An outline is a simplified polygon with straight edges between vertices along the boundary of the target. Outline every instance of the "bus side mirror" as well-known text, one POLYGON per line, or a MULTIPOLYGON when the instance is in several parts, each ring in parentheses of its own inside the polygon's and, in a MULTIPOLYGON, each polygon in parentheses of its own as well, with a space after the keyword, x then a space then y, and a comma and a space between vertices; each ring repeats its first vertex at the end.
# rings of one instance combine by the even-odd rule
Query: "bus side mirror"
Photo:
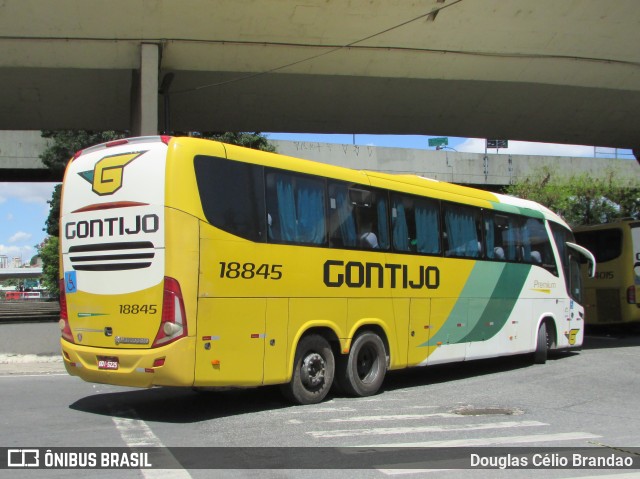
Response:
POLYGON ((571 249, 576 252, 587 260, 588 266, 588 274, 589 278, 594 278, 596 273, 596 261, 594 255, 590 251, 583 247, 574 243, 568 242, 565 244, 571 249))
POLYGON ((594 278, 595 276, 595 265, 593 262, 589 261, 588 264, 588 277, 590 278, 594 278))

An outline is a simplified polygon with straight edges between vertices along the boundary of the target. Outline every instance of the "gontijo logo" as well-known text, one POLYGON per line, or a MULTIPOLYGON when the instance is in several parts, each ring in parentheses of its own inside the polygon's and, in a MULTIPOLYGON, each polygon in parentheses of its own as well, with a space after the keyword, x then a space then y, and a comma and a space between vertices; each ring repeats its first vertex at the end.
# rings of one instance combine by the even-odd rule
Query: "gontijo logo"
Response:
POLYGON ((93 170, 79 172, 80 176, 87 181, 92 184, 92 191, 101 196, 113 194, 121 188, 123 183, 124 169, 127 165, 146 152, 146 151, 133 152, 104 157, 97 162, 93 170))

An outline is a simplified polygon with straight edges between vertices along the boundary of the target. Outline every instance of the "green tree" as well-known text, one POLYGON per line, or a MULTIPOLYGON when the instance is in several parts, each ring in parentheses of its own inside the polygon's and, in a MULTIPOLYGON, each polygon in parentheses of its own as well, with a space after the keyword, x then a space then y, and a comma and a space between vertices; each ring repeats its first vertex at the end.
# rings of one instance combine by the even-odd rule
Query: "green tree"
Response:
POLYGON ((53 189, 51 200, 46 201, 50 206, 49 214, 45 222, 45 226, 44 231, 46 231, 48 235, 53 236, 59 236, 59 226, 60 210, 61 188, 61 184, 57 184, 53 189))
POLYGON ((59 238, 56 236, 49 236, 37 248, 43 263, 43 276, 42 283, 46 289, 55 295, 59 294, 59 238))
POLYGON ((87 147, 125 137, 125 132, 112 131, 70 130, 42 130, 41 137, 52 140, 40 157, 44 165, 54 172, 61 175, 64 171, 68 162, 73 156, 77 152, 87 147))
POLYGON ((610 222, 620 218, 629 217, 640 218, 640 184, 636 178, 624 178, 613 169, 607 169, 604 175, 597 177, 591 176, 587 173, 566 177, 557 175, 549 166, 538 169, 530 176, 508 187, 506 193, 541 203, 562 216, 572 226, 610 222))
MULTIPOLYGON (((67 164, 75 153, 90 146, 126 137, 126 132, 114 131, 62 130, 58 131, 43 130, 41 136, 52 140, 47 148, 40 156, 45 166, 61 176, 67 164)), ((58 245, 61 189, 61 185, 55 186, 50 202, 50 210, 44 229, 49 236, 38 248, 43 261, 43 281, 49 290, 58 293, 59 263, 58 245)), ((228 132, 222 133, 206 132, 184 134, 176 133, 172 136, 193 136, 220 141, 227 143, 264 151, 274 152, 275 148, 262 133, 254 132, 228 132)))

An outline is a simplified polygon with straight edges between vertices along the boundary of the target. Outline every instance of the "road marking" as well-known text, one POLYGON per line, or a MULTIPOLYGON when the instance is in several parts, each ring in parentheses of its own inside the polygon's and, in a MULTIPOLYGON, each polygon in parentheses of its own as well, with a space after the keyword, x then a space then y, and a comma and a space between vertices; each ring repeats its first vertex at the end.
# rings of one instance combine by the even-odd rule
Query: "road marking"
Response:
POLYGON ((357 409, 350 407, 345 406, 343 407, 312 407, 307 409, 305 408, 297 408, 297 410, 291 410, 275 411, 271 414, 278 415, 283 415, 302 414, 306 415, 311 414, 327 413, 346 412, 356 412, 357 409))
POLYGON ((415 414, 393 415, 369 416, 357 416, 342 418, 337 418, 315 421, 304 421, 297 419, 288 420, 289 424, 318 423, 341 423, 364 422, 400 421, 405 420, 418 420, 434 418, 460 418, 465 417, 458 414, 450 413, 434 413, 432 414, 423 414, 419 415, 415 414))
POLYGON ((181 479, 191 479, 192 476, 182 466, 154 433, 145 421, 141 420, 133 409, 129 409, 125 411, 112 411, 112 419, 122 439, 128 447, 149 447, 160 448, 163 455, 163 464, 170 464, 176 467, 169 469, 139 469, 140 473, 147 479, 174 478, 181 479))
POLYGON ((445 432, 452 431, 496 429, 525 427, 548 426, 549 424, 536 421, 507 421, 502 422, 479 424, 451 425, 431 426, 400 427, 390 428, 373 428, 342 430, 318 431, 310 431, 306 433, 316 438, 352 437, 375 435, 385 435, 406 434, 430 432, 445 432))
POLYGON ((451 471, 455 471, 459 476, 460 470, 452 469, 376 469, 380 472, 388 476, 399 475, 420 474, 442 472, 451 471))
POLYGON ((509 436, 485 438, 462 439, 456 440, 441 440, 406 443, 394 443, 367 445, 359 446, 360 447, 380 448, 385 447, 395 448, 418 447, 459 447, 490 446, 508 444, 516 444, 578 440, 593 439, 602 437, 586 432, 571 432, 569 433, 543 434, 538 434, 518 436, 509 436))
POLYGON ((344 418, 336 418, 324 421, 318 421, 320 422, 329 423, 352 422, 364 422, 371 421, 375 422, 382 421, 418 420, 433 418, 462 418, 462 415, 451 413, 434 413, 432 414, 421 414, 423 415, 415 414, 394 415, 372 416, 360 416, 344 418))

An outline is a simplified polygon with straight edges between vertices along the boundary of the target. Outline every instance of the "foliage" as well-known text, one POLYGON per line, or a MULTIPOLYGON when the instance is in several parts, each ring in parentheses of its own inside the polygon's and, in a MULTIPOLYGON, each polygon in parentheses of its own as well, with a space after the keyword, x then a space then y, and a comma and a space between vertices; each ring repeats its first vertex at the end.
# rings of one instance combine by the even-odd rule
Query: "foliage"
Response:
POLYGON ((45 230, 49 236, 59 236, 59 226, 60 208, 61 190, 62 184, 57 184, 59 185, 55 185, 52 195, 51 200, 47 201, 50 206, 49 214, 45 222, 45 230))
POLYGON ((43 164, 55 173, 62 174, 68 162, 73 156, 77 152, 87 147, 125 137, 125 132, 111 131, 69 130, 43 130, 40 136, 53 140, 40 156, 43 164))
MULTIPOLYGON (((52 140, 46 150, 40 156, 44 165, 61 176, 68 162, 76 152, 94 145, 126 137, 126 132, 110 131, 64 130, 57 131, 43 130, 41 136, 52 140)), ((38 248, 43 262, 43 281, 47 288, 55 294, 59 294, 58 280, 59 276, 59 260, 58 245, 61 189, 61 185, 56 185, 50 201, 50 211, 45 224, 45 230, 49 236, 38 248)), ((195 136, 207 139, 211 139, 250 148, 271 152, 275 152, 275 147, 269 143, 267 138, 260 133, 237 133, 233 132, 219 133, 197 133, 181 134, 175 131, 174 136, 195 136)))
POLYGON ((11 278, 0 281, 0 286, 2 286, 6 288, 9 287, 13 287, 17 288, 20 285, 21 279, 14 278, 11 278))
POLYGON ((54 295, 59 295, 59 238, 56 236, 49 236, 44 240, 42 244, 38 245, 38 251, 43 263, 43 274, 42 283, 46 289, 54 295))
POLYGON ((558 176, 550 167, 546 166, 536 170, 534 174, 507 188, 506 193, 538 202, 561 215, 572 226, 610 222, 625 217, 631 217, 640 218, 640 182, 634 178, 624 178, 612 168, 607 169, 602 177, 593 177, 587 173, 568 177, 558 176))

